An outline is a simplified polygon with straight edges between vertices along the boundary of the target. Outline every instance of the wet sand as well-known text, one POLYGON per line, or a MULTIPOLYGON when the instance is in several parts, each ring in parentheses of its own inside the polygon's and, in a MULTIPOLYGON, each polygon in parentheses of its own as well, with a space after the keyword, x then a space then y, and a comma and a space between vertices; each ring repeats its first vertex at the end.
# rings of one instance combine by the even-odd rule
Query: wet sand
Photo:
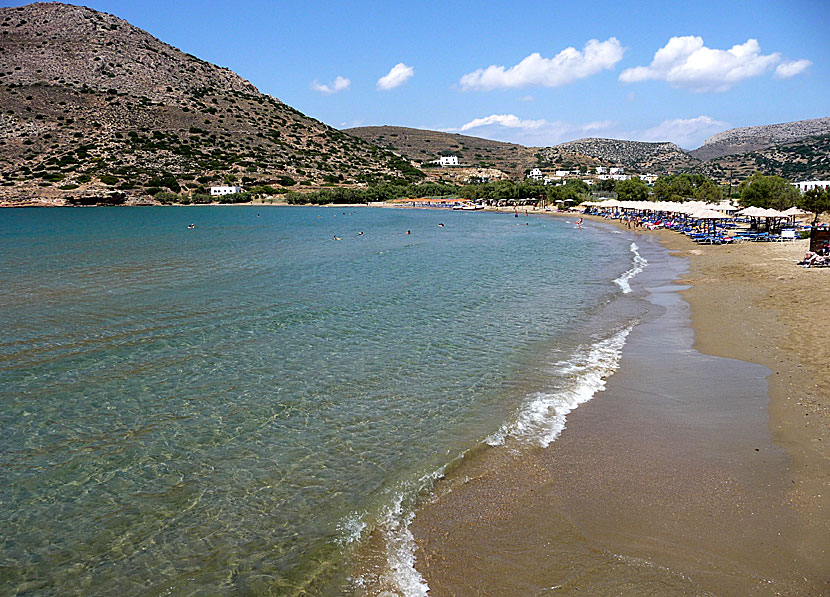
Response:
POLYGON ((486 449, 439 483, 432 500, 420 509, 411 527, 418 544, 416 566, 430 587, 430 595, 486 595, 609 594, 830 595, 830 497, 828 456, 830 345, 821 333, 827 307, 821 302, 830 286, 830 271, 798 269, 792 262, 803 255, 805 243, 699 247, 680 235, 667 231, 641 234, 638 243, 660 242, 686 260, 666 258, 664 263, 651 262, 639 283, 648 288, 649 316, 629 335, 619 371, 610 378, 607 390, 569 415, 565 432, 546 449, 486 449), (673 279, 692 285, 684 291, 673 279))

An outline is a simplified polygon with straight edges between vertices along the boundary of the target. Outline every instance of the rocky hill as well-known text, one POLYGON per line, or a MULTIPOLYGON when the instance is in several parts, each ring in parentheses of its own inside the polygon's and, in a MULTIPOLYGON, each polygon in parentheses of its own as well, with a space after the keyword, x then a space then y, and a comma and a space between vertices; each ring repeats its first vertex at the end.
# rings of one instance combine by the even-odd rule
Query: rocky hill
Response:
POLYGON ((393 126, 369 126, 346 129, 343 131, 374 144, 394 151, 416 162, 425 164, 442 156, 453 155, 458 157, 460 166, 494 168, 514 176, 523 174, 524 170, 532 166, 534 162, 533 151, 521 145, 450 133, 393 126))
POLYGON ((730 178, 735 181, 740 181, 756 172, 781 176, 793 182, 808 180, 830 180, 830 133, 821 136, 810 137, 787 143, 779 143, 753 151, 717 157, 702 163, 693 170, 721 182, 727 182, 730 178))
POLYGON ((586 138, 560 144, 550 148, 541 149, 541 154, 555 160, 555 156, 563 154, 580 154, 592 158, 602 165, 621 166, 633 172, 662 174, 678 172, 696 165, 698 161, 690 156, 673 143, 654 143, 596 138, 586 138))
POLYGON ((830 118, 815 119, 770 125, 736 128, 719 133, 708 138, 701 147, 689 153, 700 160, 708 160, 725 156, 746 153, 766 148, 773 145, 791 143, 809 137, 814 137, 830 134, 830 118))
POLYGON ((58 203, 69 198, 116 190, 130 197, 146 197, 160 189, 175 191, 181 188, 202 191, 205 185, 228 181, 298 188, 325 184, 421 178, 422 174, 400 157, 308 117, 275 98, 259 92, 255 86, 229 70, 210 64, 171 46, 114 16, 83 7, 54 3, 39 3, 17 8, 0 9, 0 199, 29 198, 36 195, 58 203))

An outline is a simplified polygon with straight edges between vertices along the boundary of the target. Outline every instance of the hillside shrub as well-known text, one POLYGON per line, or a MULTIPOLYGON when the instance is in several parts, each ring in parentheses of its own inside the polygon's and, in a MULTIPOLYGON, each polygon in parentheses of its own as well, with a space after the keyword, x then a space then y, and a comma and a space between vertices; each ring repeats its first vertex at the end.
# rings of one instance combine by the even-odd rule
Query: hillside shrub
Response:
POLYGON ((158 202, 165 204, 175 203, 179 201, 180 197, 178 194, 164 191, 161 191, 152 196, 158 202))

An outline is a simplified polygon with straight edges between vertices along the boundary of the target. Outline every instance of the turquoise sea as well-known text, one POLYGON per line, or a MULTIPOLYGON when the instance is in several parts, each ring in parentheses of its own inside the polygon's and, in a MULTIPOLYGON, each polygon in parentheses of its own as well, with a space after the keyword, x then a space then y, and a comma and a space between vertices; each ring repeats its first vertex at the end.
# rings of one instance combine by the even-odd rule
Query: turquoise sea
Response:
POLYGON ((373 530, 389 535, 391 572, 401 575, 400 587, 420 586, 406 529, 417 502, 449 466, 477 446, 550 442, 561 429, 568 410, 592 396, 615 366, 626 334, 637 315, 627 281, 646 264, 629 239, 594 224, 577 230, 570 218, 399 209, 222 206, 214 207, 5 209, 0 216, 0 594, 170 595, 336 593, 355 587, 351 556, 373 530))

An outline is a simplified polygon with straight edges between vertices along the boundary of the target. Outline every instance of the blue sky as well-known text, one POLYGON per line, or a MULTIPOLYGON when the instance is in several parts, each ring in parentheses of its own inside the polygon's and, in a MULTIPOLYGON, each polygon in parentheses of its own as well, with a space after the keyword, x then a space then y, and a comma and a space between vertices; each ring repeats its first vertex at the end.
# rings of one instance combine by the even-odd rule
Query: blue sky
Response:
POLYGON ((652 2, 397 2, 366 1, 303 3, 256 0, 154 2, 138 0, 88 0, 85 5, 119 16, 168 43, 208 61, 231 68, 259 88, 303 112, 338 128, 384 124, 450 131, 530 145, 549 145, 590 135, 677 143, 686 149, 699 146, 708 135, 730 128, 830 116, 830 4, 827 0, 652 2))

